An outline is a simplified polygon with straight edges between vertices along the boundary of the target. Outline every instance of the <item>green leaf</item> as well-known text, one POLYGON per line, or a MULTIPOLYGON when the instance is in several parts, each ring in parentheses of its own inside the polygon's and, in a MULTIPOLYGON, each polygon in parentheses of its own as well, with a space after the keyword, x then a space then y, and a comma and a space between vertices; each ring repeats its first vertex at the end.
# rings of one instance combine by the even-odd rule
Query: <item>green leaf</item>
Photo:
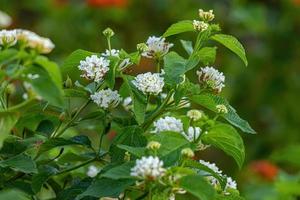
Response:
POLYGON ((3 142, 7 137, 9 134, 11 130, 14 126, 18 120, 19 119, 19 115, 18 113, 6 112, 0 112, 0 131, 1 129, 0 138, 0 149, 2 146, 3 142))
POLYGON ((145 155, 147 149, 143 147, 135 147, 124 145, 117 145, 117 147, 126 151, 138 157, 143 157, 141 156, 145 155))
POLYGON ((235 109, 231 106, 229 104, 226 99, 222 98, 224 97, 217 96, 210 94, 202 94, 200 95, 195 95, 190 98, 190 100, 212 111, 217 112, 216 107, 216 105, 220 104, 224 104, 227 108, 228 109, 228 113, 221 116, 228 121, 228 122, 242 130, 243 132, 255 134, 256 133, 250 126, 248 122, 240 118, 235 109))
POLYGON ((218 34, 211 36, 211 40, 212 39, 220 43, 229 49, 233 52, 238 56, 239 56, 246 66, 248 65, 248 62, 246 56, 245 50, 241 43, 234 37, 230 35, 221 34, 218 34))
POLYGON ((1 161, 0 164, 1 167, 9 167, 17 171, 20 171, 26 173, 37 173, 36 163, 28 156, 24 154, 19 154, 19 155, 12 157, 6 160, 1 161))
POLYGON ((205 65, 211 64, 215 62, 216 54, 216 47, 204 47, 198 51, 193 53, 188 60, 186 66, 187 70, 191 70, 192 69, 196 66, 197 66, 200 61, 205 65))
POLYGON ((83 90, 73 89, 64 89, 64 93, 65 97, 73 97, 84 98, 88 98, 88 94, 87 92, 83 90))
POLYGON ((58 147, 70 145, 81 145, 89 147, 91 147, 91 142, 88 137, 83 135, 79 135, 79 136, 72 137, 72 138, 68 140, 63 138, 52 138, 48 140, 40 146, 39 154, 40 154, 44 152, 48 151, 56 147, 58 147))
POLYGON ((192 54, 194 50, 192 45, 192 41, 180 40, 181 43, 183 47, 188 54, 189 55, 191 55, 192 54))
POLYGON ((79 65, 81 60, 83 60, 87 57, 92 55, 96 55, 96 53, 91 52, 80 49, 78 49, 70 54, 67 58, 64 63, 61 67, 62 73, 64 78, 66 78, 68 74, 69 76, 72 80, 76 80, 80 77, 81 73, 81 72, 78 68, 79 65))
POLYGON ((215 192, 212 186, 200 175, 189 175, 180 179, 180 187, 182 188, 196 197, 200 200, 212 200, 215 196, 215 192))
POLYGON ((189 144, 189 140, 188 142, 180 133, 174 132, 161 132, 161 133, 153 135, 153 136, 149 138, 149 141, 156 141, 162 144, 162 145, 158 151, 159 156, 163 157, 177 150, 179 150, 189 144))
POLYGON ((118 145, 122 144, 123 145, 139 147, 143 147, 146 146, 147 142, 146 138, 142 135, 143 131, 140 127, 136 126, 127 126, 129 127, 124 127, 117 135, 114 139, 110 148, 110 153, 112 158, 112 162, 123 161, 125 150, 118 148, 118 145))
POLYGON ((6 63, 7 62, 13 59, 17 56, 18 52, 18 50, 14 49, 8 49, 4 50, 0 50, 0 64, 6 63))
POLYGON ((120 180, 116 180, 105 178, 101 178, 99 179, 98 179, 84 192, 78 196, 77 196, 75 200, 78 200, 84 198, 82 197, 90 196, 100 198, 104 197, 108 197, 117 198, 120 194, 122 192, 129 186, 133 184, 134 184, 135 180, 131 180, 124 179, 120 180))
POLYGON ((163 35, 162 37, 167 37, 173 35, 174 35, 185 32, 194 31, 195 31, 194 29, 193 22, 189 20, 183 20, 185 21, 180 21, 176 23, 171 25, 166 31, 163 35))
POLYGON ((132 177, 130 175, 130 170, 134 165, 134 163, 132 162, 127 162, 123 164, 115 167, 107 171, 103 174, 101 174, 101 177, 104 177, 112 179, 131 179, 132 177))
POLYGON ((210 129, 206 135, 205 133, 202 137, 203 142, 210 144, 224 151, 228 155, 233 157, 240 169, 242 167, 245 157, 245 150, 242 138, 241 137, 238 133, 232 126, 225 124, 217 124, 210 129))
POLYGON ((164 64, 165 78, 165 82, 170 85, 175 86, 181 82, 182 82, 184 73, 187 71, 186 67, 186 60, 180 56, 175 52, 169 52, 164 58, 164 64))
MULTIPOLYGON (((49 75, 52 80, 60 90, 62 90, 63 82, 62 83, 62 78, 61 74, 60 69, 56 63, 48 60, 49 59, 43 56, 39 56, 35 59, 34 63, 35 63, 42 67, 47 71, 49 75)), ((61 92, 62 94, 62 91, 61 92)))
POLYGON ((24 193, 18 190, 2 190, 0 193, 0 199, 3 200, 30 200, 31 198, 24 193))
POLYGON ((32 178, 32 182, 31 186, 33 191, 35 194, 39 192, 41 189, 43 185, 50 177, 58 172, 58 170, 52 166, 46 165, 47 166, 42 166, 41 170, 40 168, 38 174, 35 174, 32 178))
POLYGON ((55 128, 53 122, 49 120, 42 120, 39 124, 36 130, 38 132, 42 133, 47 136, 50 136, 52 132, 53 132, 55 128))
POLYGON ((208 173, 217 179, 222 187, 222 189, 225 189, 226 183, 227 182, 226 178, 221 176, 217 173, 208 167, 202 164, 201 163, 194 160, 188 160, 185 162, 185 166, 193 168, 195 168, 199 169, 208 173))
POLYGON ((64 103, 63 98, 63 92, 62 88, 57 86, 57 82, 53 82, 55 81, 53 80, 45 69, 35 65, 30 67, 29 66, 27 73, 35 74, 39 75, 39 77, 34 79, 30 79, 26 80, 32 85, 34 91, 39 95, 45 100, 54 105, 54 106, 63 107, 64 103))

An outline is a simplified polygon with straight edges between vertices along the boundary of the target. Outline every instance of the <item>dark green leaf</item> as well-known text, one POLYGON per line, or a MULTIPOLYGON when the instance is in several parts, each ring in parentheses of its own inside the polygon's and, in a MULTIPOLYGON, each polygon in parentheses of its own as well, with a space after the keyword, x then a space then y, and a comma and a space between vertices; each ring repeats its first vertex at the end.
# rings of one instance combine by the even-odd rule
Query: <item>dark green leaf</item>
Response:
POLYGON ((215 192, 213 188, 202 176, 198 175, 189 175, 180 179, 180 187, 195 196, 200 200, 210 200, 214 199, 215 195, 215 192))
POLYGON ((42 166, 40 170, 39 168, 39 172, 32 177, 32 184, 31 186, 34 193, 38 193, 41 189, 43 185, 50 177, 58 172, 59 171, 55 168, 51 166, 45 165, 46 166, 42 166))
POLYGON ((37 173, 36 163, 28 156, 24 154, 21 154, 10 158, 6 160, 4 160, 0 162, 0 166, 5 167, 9 167, 17 171, 20 171, 26 173, 37 173))
POLYGON ((220 115, 233 125, 239 128, 244 132, 248 133, 252 133, 252 134, 256 133, 250 126, 247 121, 244 120, 240 118, 235 109, 231 106, 229 104, 226 99, 223 98, 219 96, 217 96, 210 94, 203 94, 199 95, 195 95, 190 98, 191 100, 192 101, 212 111, 217 112, 216 107, 216 105, 221 104, 225 105, 227 107, 228 111, 228 113, 223 115, 220 115))
POLYGON ((166 31, 163 35, 162 37, 167 37, 173 35, 174 35, 185 32, 194 31, 195 31, 194 29, 193 22, 189 20, 183 20, 185 21, 180 21, 176 23, 171 25, 166 31))
POLYGON ((186 66, 186 60, 174 52, 169 52, 164 58, 164 62, 165 78, 165 82, 170 85, 173 86, 175 86, 181 82, 182 82, 184 73, 187 71, 186 66))
POLYGON ((238 133, 232 126, 225 124, 217 124, 210 129, 207 134, 202 135, 202 140, 206 143, 210 144, 222 150, 227 154, 233 157, 237 164, 238 164, 239 168, 241 168, 245 158, 245 150, 242 138, 241 137, 238 133))
POLYGON ((134 163, 132 162, 127 162, 123 164, 118 166, 114 167, 111 169, 107 171, 103 174, 101 174, 101 177, 104 177, 112 179, 131 179, 132 177, 130 175, 130 170, 134 165, 134 163))
POLYGON ((64 93, 65 97, 75 97, 82 98, 86 98, 88 97, 88 93, 85 91, 77 89, 64 89, 64 93))
POLYGON ((124 150, 138 157, 143 157, 141 156, 145 155, 147 149, 144 147, 135 147, 124 145, 117 145, 118 148, 119 146, 119 148, 124 150))
POLYGON ((46 136, 50 136, 52 132, 53 132, 55 128, 53 122, 49 120, 44 120, 40 122, 36 130, 38 132, 45 134, 46 136))
POLYGON ((97 179, 85 192, 78 196, 77 197, 75 200, 77 200, 81 199, 86 196, 90 196, 99 198, 106 197, 110 197, 115 198, 119 196, 121 192, 123 192, 128 186, 132 185, 135 181, 130 179, 131 180, 124 179, 120 180, 116 180, 105 178, 99 178, 101 179, 97 179))
POLYGON ((220 43, 229 49, 233 52, 238 56, 239 56, 246 66, 248 65, 248 60, 247 62, 246 54, 244 48, 240 42, 234 37, 230 35, 221 34, 218 34, 214 35, 210 38, 220 43))

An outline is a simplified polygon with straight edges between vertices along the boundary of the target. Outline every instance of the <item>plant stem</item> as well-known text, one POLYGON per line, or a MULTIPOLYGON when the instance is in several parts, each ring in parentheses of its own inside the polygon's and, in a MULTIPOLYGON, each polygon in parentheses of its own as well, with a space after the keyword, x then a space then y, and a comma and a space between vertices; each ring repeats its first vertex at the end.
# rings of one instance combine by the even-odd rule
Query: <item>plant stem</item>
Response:
POLYGON ((72 124, 76 119, 80 113, 81 113, 84 108, 86 108, 91 101, 90 99, 86 101, 77 111, 70 121, 65 124, 61 130, 57 132, 58 133, 52 136, 54 137, 58 137, 64 133, 72 124))

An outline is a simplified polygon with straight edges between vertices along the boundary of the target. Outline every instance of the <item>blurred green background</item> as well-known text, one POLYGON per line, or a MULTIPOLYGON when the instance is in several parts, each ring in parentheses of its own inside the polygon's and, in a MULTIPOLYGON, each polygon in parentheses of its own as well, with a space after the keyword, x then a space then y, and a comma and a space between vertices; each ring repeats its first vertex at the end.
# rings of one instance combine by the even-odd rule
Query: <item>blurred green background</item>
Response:
MULTIPOLYGON (((235 35, 245 46, 249 61, 249 67, 245 68, 239 60, 229 52, 219 46, 216 66, 226 74, 226 88, 223 94, 227 97, 243 118, 247 120, 258 133, 257 135, 243 135, 246 144, 247 154, 247 161, 244 169, 240 172, 232 168, 233 162, 222 154, 214 153, 218 158, 213 160, 231 174, 238 173, 235 177, 239 177, 239 184, 243 194, 250 200, 299 199, 300 193, 300 107, 298 103, 300 98, 300 0, 0 0, 0 10, 5 11, 13 18, 13 23, 9 28, 22 28, 32 30, 43 36, 49 37, 56 45, 55 50, 50 54, 51 58, 61 63, 65 57, 73 51, 79 48, 91 51, 100 52, 104 50, 106 42, 101 35, 102 30, 108 26, 115 30, 116 34, 113 40, 113 47, 117 49, 122 48, 129 51, 134 51, 137 43, 144 42, 151 35, 160 36, 169 25, 179 20, 197 18, 198 8, 209 9, 214 9, 216 17, 215 21, 220 23, 224 33, 235 35)), ((179 43, 175 48, 183 51, 179 43)), ((186 35, 186 39, 194 39, 186 35)))

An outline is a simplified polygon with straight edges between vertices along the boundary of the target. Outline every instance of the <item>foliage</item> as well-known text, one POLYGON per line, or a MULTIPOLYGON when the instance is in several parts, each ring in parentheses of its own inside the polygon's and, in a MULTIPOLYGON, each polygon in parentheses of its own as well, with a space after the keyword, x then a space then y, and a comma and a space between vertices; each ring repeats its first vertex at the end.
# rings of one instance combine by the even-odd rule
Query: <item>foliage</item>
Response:
POLYGON ((174 51, 170 51, 173 45, 161 37, 150 37, 146 44, 138 44, 136 52, 128 53, 124 50, 116 50, 111 48, 111 40, 114 33, 110 28, 103 32, 107 40, 108 50, 102 54, 79 50, 74 51, 60 67, 43 55, 48 47, 43 40, 34 41, 34 48, 30 36, 24 42, 19 35, 12 32, 9 36, 17 42, 6 42, 7 36, 2 36, 0 55, 1 69, 1 91, 0 128, 1 132, 0 169, 1 176, 0 187, 9 191, 2 195, 11 195, 10 190, 17 189, 24 198, 35 198, 44 190, 50 191, 50 197, 80 199, 95 199, 104 197, 140 199, 198 199, 202 200, 219 199, 241 199, 235 183, 215 166, 209 163, 198 162, 195 154, 211 146, 218 148, 233 158, 240 168, 244 162, 245 152, 243 141, 236 128, 246 133, 256 133, 246 121, 240 118, 233 107, 220 95, 225 79, 224 74, 211 67, 203 67, 214 63, 216 56, 216 47, 206 45, 215 41, 222 44, 238 56, 247 65, 244 48, 235 37, 221 34, 219 26, 201 17, 201 27, 194 21, 182 21, 170 26, 162 36, 167 37, 191 31, 196 40, 181 42, 189 55, 185 58, 174 51), (133 68, 146 57, 156 63, 156 73, 149 72, 135 76, 127 72, 133 68), (197 67, 199 84, 185 75, 197 67), (91 141, 84 133, 93 130, 99 137, 99 142, 91 141), (103 142, 113 131, 116 135, 111 142, 103 142), (93 167, 88 169, 87 177, 82 169, 88 166, 93 167), (23 101, 16 91, 22 91, 23 101))

